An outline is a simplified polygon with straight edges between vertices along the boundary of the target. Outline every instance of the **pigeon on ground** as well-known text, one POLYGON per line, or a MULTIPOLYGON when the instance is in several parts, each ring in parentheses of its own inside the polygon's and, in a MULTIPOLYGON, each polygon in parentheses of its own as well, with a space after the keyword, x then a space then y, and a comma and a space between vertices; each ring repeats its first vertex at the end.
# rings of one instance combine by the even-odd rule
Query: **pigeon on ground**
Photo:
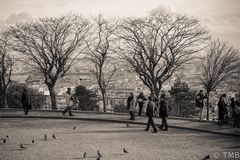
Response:
POLYGON ((55 139, 56 139, 56 137, 53 133, 52 138, 55 139))
POLYGON ((87 153, 85 152, 84 151, 83 158, 86 158, 87 153))
POLYGON ((44 138, 44 140, 47 141, 47 135, 45 133, 44 138))
POLYGON ((24 147, 22 143, 21 142, 20 147, 22 149, 26 149, 25 145, 24 147))
POLYGON ((3 139, 3 143, 5 144, 6 143, 6 139, 3 139))
POLYGON ((126 124, 127 127, 129 127, 129 124, 126 124))
POLYGON ((123 150, 124 153, 129 153, 124 147, 123 150))
POLYGON ((208 155, 206 156, 201 160, 206 160, 210 159, 210 155, 208 155))
POLYGON ((33 143, 36 141, 32 140, 32 144, 33 143))
POLYGON ((73 129, 74 131, 76 128, 76 126, 74 126, 73 129))
POLYGON ((7 135, 7 138, 9 138, 9 135, 7 135))
POLYGON ((101 153, 100 153, 98 149, 97 154, 99 157, 102 157, 101 153))

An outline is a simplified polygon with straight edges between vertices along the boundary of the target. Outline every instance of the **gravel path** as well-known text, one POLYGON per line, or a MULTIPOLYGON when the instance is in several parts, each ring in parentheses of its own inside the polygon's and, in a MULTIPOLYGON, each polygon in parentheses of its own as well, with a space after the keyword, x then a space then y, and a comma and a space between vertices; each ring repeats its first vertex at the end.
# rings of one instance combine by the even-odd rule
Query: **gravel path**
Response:
POLYGON ((209 154, 212 158, 215 152, 236 151, 240 151, 240 139, 232 137, 198 132, 174 129, 170 129, 168 132, 160 131, 156 134, 144 131, 144 126, 138 125, 131 125, 128 127, 124 124, 70 120, 28 119, 19 119, 1 119, 0 124, 0 160, 28 160, 32 159, 43 160, 71 160, 83 159, 83 153, 87 152, 86 160, 96 160, 97 149, 103 156, 100 160, 198 160, 209 154), (124 154, 122 150, 124 146, 130 153, 124 154), (21 142, 27 149, 21 149, 20 146, 21 142), (56 135, 56 139, 51 138, 53 133, 56 135), (47 140, 44 140, 44 134, 47 134, 47 140), (3 139, 8 141, 3 145, 3 139), (5 137, 9 134, 9 138, 5 137), (35 143, 31 143, 33 139, 35 143), (75 130, 72 129, 76 126, 75 130))

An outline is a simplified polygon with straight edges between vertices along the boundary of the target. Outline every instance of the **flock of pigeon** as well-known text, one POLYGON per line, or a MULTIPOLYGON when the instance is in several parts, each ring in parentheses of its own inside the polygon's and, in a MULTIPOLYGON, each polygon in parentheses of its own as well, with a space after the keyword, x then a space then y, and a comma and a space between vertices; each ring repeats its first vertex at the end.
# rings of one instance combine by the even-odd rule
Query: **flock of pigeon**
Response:
MULTIPOLYGON (((102 157, 103 157, 99 150, 97 152, 97 156, 96 160, 100 160, 101 158, 102 157)), ((3 140, 3 144, 7 143, 7 139, 11 138, 9 137, 11 136, 7 135, 6 138, 1 139, 3 140)), ((20 149, 26 149, 28 148, 21 143, 20 144, 20 149)), ((83 155, 82 159, 83 157, 83 159, 87 158, 87 152, 84 152, 83 155)), ((129 153, 124 147, 123 149, 123 153, 125 154, 129 153)), ((44 135, 44 140, 47 141, 48 139, 47 135, 45 133, 44 135)), ((57 138, 55 134, 53 134, 52 137, 54 139, 56 139, 57 138)), ((76 126, 74 126, 73 129, 74 131, 76 128, 76 126)), ((33 138, 32 143, 35 143, 35 141, 33 138)))

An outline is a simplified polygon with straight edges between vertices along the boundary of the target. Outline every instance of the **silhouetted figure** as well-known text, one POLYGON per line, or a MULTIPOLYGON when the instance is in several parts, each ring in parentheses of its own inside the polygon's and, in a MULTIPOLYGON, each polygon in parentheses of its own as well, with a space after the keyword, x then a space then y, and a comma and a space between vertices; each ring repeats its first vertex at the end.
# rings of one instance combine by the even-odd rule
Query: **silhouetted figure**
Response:
POLYGON ((219 125, 223 125, 225 123, 224 118, 225 113, 226 115, 227 109, 227 105, 225 101, 226 95, 227 94, 222 94, 220 98, 219 97, 218 106, 218 123, 219 125))
POLYGON ((71 93, 71 88, 67 88, 67 90, 65 94, 64 94, 66 102, 67 107, 66 107, 62 113, 65 117, 65 113, 68 112, 69 114, 69 116, 73 116, 72 111, 73 101, 74 99, 71 93))
POLYGON ((52 136, 53 139, 56 139, 56 137, 54 133, 52 136))
POLYGON ((76 126, 74 126, 73 129, 74 131, 76 128, 76 126))
POLYGON ((169 106, 166 100, 165 94, 162 94, 160 98, 160 102, 159 113, 159 117, 162 118, 162 123, 160 127, 160 129, 165 130, 163 131, 168 131, 167 116, 168 118, 168 110, 172 108, 170 107, 169 106))
POLYGON ((240 127, 240 99, 236 101, 235 100, 235 105, 236 103, 234 111, 235 113, 235 119, 236 127, 240 127))
POLYGON ((143 109, 145 96, 144 95, 142 91, 138 96, 137 99, 138 105, 139 107, 138 116, 141 116, 142 115, 142 111, 143 109))
POLYGON ((204 106, 204 99, 208 98, 207 97, 207 95, 205 94, 203 94, 203 90, 200 90, 197 94, 195 98, 195 106, 199 108, 200 110, 199 116, 199 120, 202 121, 202 114, 204 106))
POLYGON ((157 133, 157 130, 155 126, 153 118, 154 114, 154 110, 156 106, 155 107, 155 103, 152 101, 152 97, 150 95, 148 98, 149 100, 146 111, 146 115, 148 118, 148 123, 146 128, 145 131, 148 131, 150 127, 150 124, 153 128, 153 133, 157 133))
POLYGON ((33 143, 36 141, 32 140, 32 144, 33 143))
POLYGON ((134 110, 135 104, 135 100, 134 95, 131 91, 130 95, 127 100, 127 111, 129 111, 130 117, 129 121, 130 120, 135 120, 134 110))
POLYGON ((6 143, 6 139, 3 139, 3 143, 5 144, 6 143))
POLYGON ((27 115, 29 111, 30 108, 31 110, 31 102, 29 94, 26 88, 24 88, 22 94, 21 98, 22 106, 23 106, 25 115, 27 115))

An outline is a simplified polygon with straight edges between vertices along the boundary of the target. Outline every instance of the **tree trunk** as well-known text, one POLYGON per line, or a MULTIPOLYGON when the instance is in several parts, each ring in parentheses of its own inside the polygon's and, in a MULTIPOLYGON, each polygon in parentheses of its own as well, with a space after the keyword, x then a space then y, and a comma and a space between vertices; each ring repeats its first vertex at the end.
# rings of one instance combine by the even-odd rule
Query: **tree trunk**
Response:
POLYGON ((106 99, 104 91, 100 92, 102 93, 103 107, 103 111, 106 112, 106 99))
POLYGON ((4 108, 8 108, 7 97, 5 93, 2 95, 2 99, 4 108))
POLYGON ((56 99, 55 86, 56 85, 51 85, 53 86, 48 86, 48 87, 50 94, 51 102, 51 106, 53 110, 57 109, 56 99))
POLYGON ((208 90, 207 93, 207 100, 206 104, 207 112, 207 120, 209 120, 209 96, 210 92, 208 90))

